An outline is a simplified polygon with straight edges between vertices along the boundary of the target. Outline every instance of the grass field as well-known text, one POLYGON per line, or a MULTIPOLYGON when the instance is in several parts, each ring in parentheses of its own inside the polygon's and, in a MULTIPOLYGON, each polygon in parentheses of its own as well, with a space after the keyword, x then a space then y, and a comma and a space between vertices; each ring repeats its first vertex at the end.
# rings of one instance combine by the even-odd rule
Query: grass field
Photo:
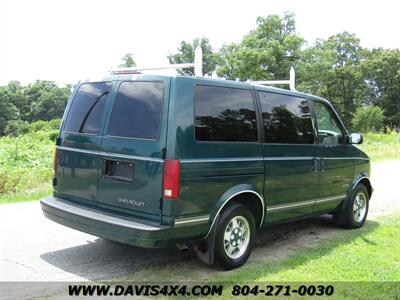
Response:
POLYGON ((400 134, 388 134, 372 133, 368 133, 363 135, 364 141, 359 147, 366 153, 367 153, 373 162, 379 161, 386 160, 400 159, 400 134))
POLYGON ((22 202, 35 201, 40 199, 51 194, 53 190, 51 185, 49 182, 45 182, 38 185, 37 187, 30 189, 16 192, 16 193, 1 194, 0 197, 0 204, 11 203, 22 202))
POLYGON ((323 281, 400 281, 400 213, 383 219, 367 222, 365 226, 359 230, 343 231, 343 235, 334 239, 324 242, 316 248, 308 249, 299 252, 285 261, 268 261, 246 266, 235 272, 224 277, 218 276, 218 279, 241 282, 246 280, 255 281, 313 281, 317 280, 323 281))
POLYGON ((50 183, 52 178, 53 170, 52 172, 53 157, 55 145, 54 141, 57 134, 60 120, 54 120, 49 122, 40 121, 30 124, 26 129, 27 133, 14 137, 5 136, 0 138, 0 203, 6 203, 24 201, 36 199, 44 194, 48 194, 51 192, 50 183))

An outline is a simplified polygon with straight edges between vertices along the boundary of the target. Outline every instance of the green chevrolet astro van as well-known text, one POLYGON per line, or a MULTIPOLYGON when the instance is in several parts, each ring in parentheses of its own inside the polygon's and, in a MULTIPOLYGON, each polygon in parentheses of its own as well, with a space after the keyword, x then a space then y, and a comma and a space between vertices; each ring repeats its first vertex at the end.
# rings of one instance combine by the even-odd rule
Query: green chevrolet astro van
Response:
POLYGON ((193 248, 203 261, 228 269, 239 267, 249 258, 256 236, 256 229, 265 225, 329 213, 336 222, 348 228, 360 228, 366 220, 369 200, 373 191, 370 180, 370 161, 367 155, 354 145, 363 142, 360 133, 349 134, 330 103, 316 96, 249 83, 196 77, 126 74, 108 76, 99 81, 80 82, 75 89, 66 108, 56 146, 54 161, 54 195, 40 200, 45 217, 64 225, 106 239, 142 247, 164 247, 170 245, 193 248))

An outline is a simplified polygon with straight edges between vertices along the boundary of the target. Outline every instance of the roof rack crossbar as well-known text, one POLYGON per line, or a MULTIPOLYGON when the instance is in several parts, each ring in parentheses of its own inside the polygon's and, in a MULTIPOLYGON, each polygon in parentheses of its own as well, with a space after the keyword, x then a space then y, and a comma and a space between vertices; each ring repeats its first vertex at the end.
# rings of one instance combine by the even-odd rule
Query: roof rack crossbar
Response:
POLYGON ((114 75, 123 74, 140 74, 142 70, 143 71, 155 70, 176 69, 194 67, 195 71, 195 76, 199 77, 203 77, 202 70, 202 51, 200 47, 197 47, 195 51, 195 58, 193 63, 172 64, 163 66, 136 67, 126 67, 111 69, 109 72, 114 75))
POLYGON ((290 90, 295 91, 295 71, 293 67, 291 67, 290 70, 290 76, 289 80, 273 80, 255 81, 248 81, 251 83, 263 85, 276 85, 283 84, 281 85, 288 84, 290 88, 290 90))

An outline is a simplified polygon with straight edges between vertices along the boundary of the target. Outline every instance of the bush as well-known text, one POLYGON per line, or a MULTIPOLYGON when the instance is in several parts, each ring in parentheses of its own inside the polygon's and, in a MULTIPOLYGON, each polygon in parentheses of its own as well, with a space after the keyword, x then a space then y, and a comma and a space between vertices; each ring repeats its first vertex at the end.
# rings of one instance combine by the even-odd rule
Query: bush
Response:
POLYGON ((28 128, 29 124, 27 122, 20 120, 12 120, 7 123, 7 124, 4 131, 5 135, 13 136, 17 136, 21 134, 24 134, 28 132, 28 128))
POLYGON ((61 119, 54 119, 50 121, 45 121, 41 120, 30 123, 27 128, 28 128, 28 132, 46 131, 55 130, 59 130, 59 128, 61 123, 61 119))
POLYGON ((52 174, 52 163, 54 150, 55 146, 54 141, 59 133, 60 119, 56 119, 51 121, 39 121, 28 124, 21 122, 9 121, 9 131, 14 133, 8 136, 0 137, 0 194, 6 194, 19 192, 32 189, 46 182, 51 182, 52 174), (14 134, 19 131, 19 135, 14 134))
POLYGON ((384 111, 380 108, 376 106, 372 105, 367 105, 369 106, 361 107, 357 108, 357 109, 352 120, 353 129, 365 133, 371 131, 379 131, 383 126, 384 115, 384 111))

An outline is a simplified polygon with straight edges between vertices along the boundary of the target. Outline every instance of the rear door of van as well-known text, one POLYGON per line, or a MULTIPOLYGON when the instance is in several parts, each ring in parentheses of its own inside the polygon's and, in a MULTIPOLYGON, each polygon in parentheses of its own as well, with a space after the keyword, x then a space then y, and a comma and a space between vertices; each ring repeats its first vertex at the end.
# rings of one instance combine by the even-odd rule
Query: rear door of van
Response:
POLYGON ((57 147, 57 164, 54 182, 54 189, 55 195, 65 199, 93 206, 97 206, 98 194, 98 179, 100 163, 100 154, 102 135, 102 130, 107 103, 109 100, 112 87, 112 82, 94 82, 80 84, 73 94, 66 110, 57 147))
POLYGON ((168 110, 170 83, 170 78, 154 76, 147 76, 146 80, 124 81, 119 82, 113 92, 112 102, 108 111, 101 148, 99 186, 99 193, 98 206, 106 209, 153 220, 161 220, 161 210, 160 201, 162 193, 163 167, 163 155, 165 149, 167 130, 168 110))

